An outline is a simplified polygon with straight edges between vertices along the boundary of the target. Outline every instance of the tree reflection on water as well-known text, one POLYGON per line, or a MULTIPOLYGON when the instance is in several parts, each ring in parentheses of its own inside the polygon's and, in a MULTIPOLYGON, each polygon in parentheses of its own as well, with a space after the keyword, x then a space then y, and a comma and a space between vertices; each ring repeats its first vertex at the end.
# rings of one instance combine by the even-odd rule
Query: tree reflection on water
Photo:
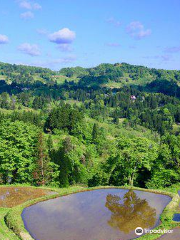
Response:
POLYGON ((155 208, 150 207, 146 199, 140 199, 134 191, 130 190, 124 195, 122 199, 118 196, 116 195, 108 194, 106 198, 106 202, 105 206, 112 212, 111 217, 108 221, 108 224, 112 227, 124 232, 124 233, 128 233, 133 230, 135 230, 136 227, 149 228, 153 227, 155 223, 156 219, 156 212, 155 208))

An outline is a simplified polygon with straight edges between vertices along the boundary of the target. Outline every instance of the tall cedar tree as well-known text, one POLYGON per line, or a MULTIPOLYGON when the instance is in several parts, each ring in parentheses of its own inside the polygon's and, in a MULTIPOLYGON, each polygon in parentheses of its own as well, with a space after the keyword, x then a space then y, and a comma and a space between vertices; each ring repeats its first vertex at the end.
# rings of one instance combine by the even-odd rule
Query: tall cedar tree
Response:
POLYGON ((70 170, 72 166, 71 167, 71 162, 68 156, 68 152, 69 153, 72 151, 73 147, 71 140, 69 137, 66 137, 63 143, 63 146, 60 152, 61 153, 60 170, 60 180, 61 186, 65 187, 69 186, 69 175, 71 171, 72 170, 70 170))
POLYGON ((48 181, 48 171, 50 171, 49 166, 49 157, 47 153, 46 154, 46 149, 43 134, 44 133, 40 132, 38 137, 37 148, 37 158, 35 163, 35 167, 36 166, 33 174, 34 178, 35 181, 37 185, 45 185, 48 181))
POLYGON ((98 125, 95 123, 94 122, 92 133, 92 142, 95 144, 97 142, 98 134, 98 125))

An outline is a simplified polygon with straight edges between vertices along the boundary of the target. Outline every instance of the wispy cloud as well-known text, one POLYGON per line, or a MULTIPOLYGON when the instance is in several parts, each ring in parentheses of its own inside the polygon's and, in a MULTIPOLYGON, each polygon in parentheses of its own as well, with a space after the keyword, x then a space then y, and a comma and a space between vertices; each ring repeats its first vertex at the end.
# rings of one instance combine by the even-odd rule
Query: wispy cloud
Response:
POLYGON ((106 21, 111 24, 117 27, 121 26, 122 24, 123 23, 117 20, 113 17, 110 18, 109 17, 106 21))
POLYGON ((52 60, 49 62, 56 64, 60 64, 58 63, 65 64, 70 63, 75 61, 76 60, 76 56, 72 55, 71 55, 61 58, 52 60))
POLYGON ((36 32, 41 35, 47 35, 48 33, 49 32, 45 29, 37 29, 36 32))
POLYGON ((162 62, 167 62, 172 60, 172 55, 166 54, 168 55, 161 55, 149 56, 145 56, 142 58, 149 59, 158 59, 164 61, 162 62))
POLYGON ((173 47, 169 47, 165 48, 164 52, 171 53, 175 53, 180 52, 180 46, 177 46, 173 47))
POLYGON ((25 54, 32 56, 38 56, 42 53, 40 53, 40 50, 38 46, 39 45, 34 44, 25 43, 21 44, 18 48, 18 50, 25 54))
POLYGON ((29 1, 23 0, 19 0, 18 3, 19 3, 19 7, 24 9, 31 10, 38 10, 42 9, 42 6, 41 5, 37 3, 33 3, 29 1))
POLYGON ((76 36, 75 32, 70 30, 69 28, 64 28, 60 30, 51 34, 49 34, 49 37, 48 35, 50 42, 52 42, 58 44, 58 48, 63 51, 71 51, 72 49, 70 45, 75 40, 76 36))
POLYGON ((1 35, 0 33, 0 44, 7 44, 9 41, 8 37, 5 35, 1 35))
POLYGON ((172 56, 170 55, 162 55, 160 56, 163 61, 167 62, 172 60, 172 56))
POLYGON ((31 4, 30 2, 26 1, 20 1, 19 4, 20 7, 26 9, 30 9, 28 10, 32 9, 31 4))
POLYGON ((118 43, 107 43, 106 45, 110 47, 119 47, 122 46, 118 43))
POLYGON ((40 4, 36 3, 33 4, 33 8, 34 10, 38 10, 42 9, 42 6, 40 4))
POLYGON ((137 21, 133 21, 135 22, 131 22, 126 28, 126 32, 133 38, 139 40, 148 36, 151 35, 152 32, 151 29, 145 29, 144 25, 141 22, 137 21))
POLYGON ((27 10, 27 11, 20 14, 20 16, 21 18, 26 20, 29 19, 33 19, 34 17, 34 12, 35 10, 39 10, 43 8, 42 7, 39 3, 33 2, 26 0, 16 0, 19 5, 20 8, 27 10))
POLYGON ((53 69, 57 69, 57 70, 61 68, 64 65, 69 64, 75 61, 76 60, 76 56, 74 55, 70 55, 65 57, 60 58, 47 60, 41 61, 36 61, 30 64, 32 65, 41 67, 45 67, 53 69))
POLYGON ((33 12, 29 11, 25 12, 20 15, 22 19, 25 19, 26 20, 34 18, 34 16, 33 12))
POLYGON ((58 49, 59 49, 64 52, 69 52, 73 51, 73 50, 70 44, 60 44, 58 45, 58 49))
POLYGON ((115 26, 116 27, 120 27, 122 24, 123 23, 117 20, 113 17, 111 17, 107 19, 106 22, 111 24, 115 26))

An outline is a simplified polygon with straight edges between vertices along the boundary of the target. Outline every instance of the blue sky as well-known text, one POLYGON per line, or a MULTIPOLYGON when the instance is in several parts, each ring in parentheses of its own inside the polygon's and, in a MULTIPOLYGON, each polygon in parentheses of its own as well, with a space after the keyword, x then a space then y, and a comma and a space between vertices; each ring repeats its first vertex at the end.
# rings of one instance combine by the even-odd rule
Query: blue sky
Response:
POLYGON ((107 63, 126 62, 131 64, 144 65, 150 67, 169 69, 180 69, 180 0, 45 0, 3 0, 0 5, 0 61, 18 64, 23 64, 46 67, 57 70, 63 67, 75 66, 92 67, 102 63, 107 63))

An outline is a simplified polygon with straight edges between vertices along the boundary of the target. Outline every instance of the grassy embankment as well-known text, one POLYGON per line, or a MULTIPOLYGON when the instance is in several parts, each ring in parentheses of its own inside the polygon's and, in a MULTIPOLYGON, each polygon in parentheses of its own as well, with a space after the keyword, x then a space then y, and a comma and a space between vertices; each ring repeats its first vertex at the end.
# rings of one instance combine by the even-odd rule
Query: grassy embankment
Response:
MULTIPOLYGON (((63 189, 51 188, 43 188, 59 192, 55 195, 50 195, 36 199, 31 200, 10 209, 0 209, 0 227, 1 225, 0 238, 2 240, 15 240, 19 239, 28 240, 33 240, 29 234, 26 230, 23 223, 21 216, 23 209, 38 202, 43 201, 57 197, 66 195, 78 192, 94 190, 102 188, 114 188, 111 186, 104 187, 85 188, 78 186, 63 189), (14 232, 17 236, 12 233, 14 232), (7 225, 9 228, 8 230, 7 225)), ((172 197, 172 201, 168 204, 161 215, 161 224, 155 229, 171 229, 177 226, 180 226, 180 223, 172 221, 173 214, 177 211, 178 206, 180 199, 178 193, 177 195, 177 190, 179 190, 180 186, 176 184, 176 186, 162 190, 158 190, 144 189, 133 187, 113 187, 116 188, 121 188, 137 190, 151 192, 160 194, 164 194, 172 197)), ((139 238, 140 239, 147 240, 158 239, 162 234, 147 234, 139 238)))
POLYGON ((15 233, 8 228, 4 220, 4 218, 8 212, 9 210, 9 208, 0 208, 0 239, 3 240, 18 240, 19 238, 15 233))

